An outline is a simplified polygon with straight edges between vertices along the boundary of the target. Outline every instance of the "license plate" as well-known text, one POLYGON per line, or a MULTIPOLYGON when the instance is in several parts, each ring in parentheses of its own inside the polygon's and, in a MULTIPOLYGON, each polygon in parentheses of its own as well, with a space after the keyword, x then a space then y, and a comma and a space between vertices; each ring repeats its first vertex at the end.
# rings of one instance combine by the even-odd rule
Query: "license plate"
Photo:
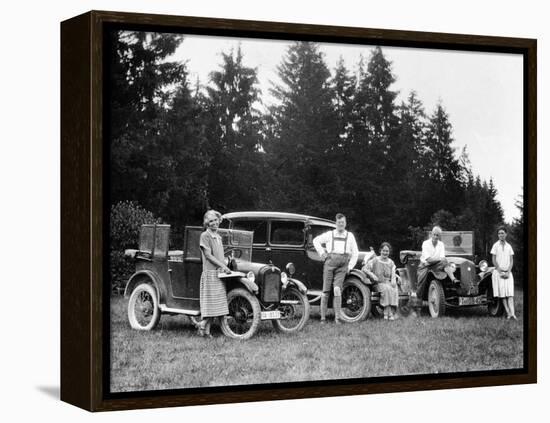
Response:
POLYGON ((485 296, 479 295, 481 296, 471 297, 459 297, 459 306, 470 305, 479 305, 483 303, 484 297, 485 296))
POLYGON ((270 311, 261 311, 261 320, 265 320, 280 319, 281 317, 281 312, 278 310, 274 310, 270 311))

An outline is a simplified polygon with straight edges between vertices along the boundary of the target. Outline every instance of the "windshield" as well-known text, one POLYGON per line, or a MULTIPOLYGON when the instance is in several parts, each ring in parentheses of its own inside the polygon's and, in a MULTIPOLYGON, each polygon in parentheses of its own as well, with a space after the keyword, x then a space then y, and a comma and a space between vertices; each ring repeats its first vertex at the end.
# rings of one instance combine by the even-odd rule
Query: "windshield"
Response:
POLYGON ((450 256, 455 255, 473 255, 473 231, 443 231, 441 235, 441 240, 445 246, 445 251, 446 255, 450 256))
POLYGON ((219 234, 222 236, 222 241, 224 249, 224 256, 232 256, 235 258, 246 261, 251 261, 253 238, 253 232, 249 231, 222 229, 218 229, 219 234))

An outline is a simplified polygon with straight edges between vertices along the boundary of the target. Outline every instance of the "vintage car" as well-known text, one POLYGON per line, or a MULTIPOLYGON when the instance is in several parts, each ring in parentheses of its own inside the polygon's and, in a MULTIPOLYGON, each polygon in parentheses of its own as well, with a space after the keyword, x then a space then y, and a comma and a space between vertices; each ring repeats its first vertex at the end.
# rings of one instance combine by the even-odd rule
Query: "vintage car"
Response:
MULTIPOLYGON (((200 279, 202 271, 202 263, 199 240, 203 228, 191 226, 185 228, 183 250, 169 251, 170 225, 142 225, 140 232, 139 250, 126 250, 125 254, 135 259, 135 272, 128 281, 125 290, 128 301, 128 318, 132 328, 140 330, 151 330, 156 326, 162 314, 174 315, 179 314, 187 315, 196 323, 200 317, 200 279)), ((253 336, 262 320, 270 320, 277 331, 289 333, 300 330, 308 320, 310 307, 306 297, 307 289, 303 283, 291 277, 274 265, 251 261, 253 237, 253 232, 220 229, 227 264, 232 274, 221 274, 227 290, 229 314, 220 320, 222 332, 230 338, 247 339, 253 336)))
MULTIPOLYGON (((286 270, 288 274, 300 280, 306 285, 309 303, 317 305, 320 301, 322 291, 323 271, 323 262, 313 246, 313 237, 337 227, 333 221, 307 215, 291 213, 243 211, 230 213, 223 215, 222 227, 238 230, 254 231, 254 242, 252 252, 253 261, 270 262, 279 267, 286 270)), ((361 270, 362 262, 366 255, 371 255, 372 251, 360 251, 356 267, 349 273, 344 282, 342 296, 342 319, 348 322, 360 321, 370 315, 370 311, 379 303, 379 293, 373 291, 373 283, 361 270)), ((408 302, 408 295, 402 294, 399 301, 408 302)), ((332 308, 332 295, 328 305, 332 308)))
POLYGON ((478 306, 486 306, 489 314, 495 316, 501 315, 503 311, 500 301, 495 301, 492 294, 492 281, 491 277, 494 267, 489 267, 487 261, 483 260, 476 265, 474 261, 474 233, 470 231, 442 231, 441 240, 445 244, 446 257, 450 264, 458 283, 453 283, 446 273, 442 271, 429 271, 427 281, 421 289, 418 285, 417 276, 417 270, 420 263, 421 251, 404 250, 400 252, 400 260, 406 267, 398 269, 402 284, 410 294, 410 306, 418 310, 427 305, 429 313, 434 318, 443 316, 447 309, 478 306))

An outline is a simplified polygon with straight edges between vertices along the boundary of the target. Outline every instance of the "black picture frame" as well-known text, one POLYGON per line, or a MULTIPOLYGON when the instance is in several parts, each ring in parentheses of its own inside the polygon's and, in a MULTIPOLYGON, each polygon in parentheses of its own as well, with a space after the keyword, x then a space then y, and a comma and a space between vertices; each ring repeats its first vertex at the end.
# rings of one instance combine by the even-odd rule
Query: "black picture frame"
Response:
POLYGON ((97 411, 317 397, 533 383, 537 381, 536 297, 537 204, 536 191, 536 131, 537 101, 536 96, 537 48, 536 40, 530 39, 330 26, 98 11, 91 11, 61 23, 61 399, 86 410, 97 411), (105 143, 105 107, 108 94, 105 89, 105 32, 112 28, 213 35, 360 44, 522 54, 524 61, 524 164, 525 220, 527 277, 525 281, 524 368, 519 370, 394 377, 363 380, 322 381, 271 385, 258 385, 110 394, 108 387, 109 316, 107 306, 110 293, 104 284, 107 266, 105 258, 108 215, 106 204, 109 180, 107 169, 108 147, 105 143))

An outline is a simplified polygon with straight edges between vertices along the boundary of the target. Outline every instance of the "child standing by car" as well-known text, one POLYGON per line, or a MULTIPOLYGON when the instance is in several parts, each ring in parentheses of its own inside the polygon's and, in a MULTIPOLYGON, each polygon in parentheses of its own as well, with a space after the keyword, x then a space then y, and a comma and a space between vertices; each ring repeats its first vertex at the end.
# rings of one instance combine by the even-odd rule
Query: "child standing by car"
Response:
POLYGON ((501 299, 507 314, 507 319, 512 319, 517 320, 514 307, 514 279, 511 271, 513 266, 513 258, 514 252, 510 244, 506 242, 507 232, 506 228, 500 227, 497 232, 499 240, 493 246, 491 250, 492 258, 495 269, 492 274, 493 297, 501 299))
POLYGON ((198 324, 198 332, 200 336, 206 336, 211 337, 210 332, 211 321, 216 317, 227 315, 228 311, 227 296, 225 286, 218 276, 218 272, 222 271, 226 273, 231 273, 230 269, 224 264, 224 251, 221 237, 217 232, 219 227, 221 214, 214 210, 210 210, 205 213, 203 220, 205 231, 201 233, 200 240, 200 245, 203 269, 200 281, 200 308, 202 320, 198 324))

